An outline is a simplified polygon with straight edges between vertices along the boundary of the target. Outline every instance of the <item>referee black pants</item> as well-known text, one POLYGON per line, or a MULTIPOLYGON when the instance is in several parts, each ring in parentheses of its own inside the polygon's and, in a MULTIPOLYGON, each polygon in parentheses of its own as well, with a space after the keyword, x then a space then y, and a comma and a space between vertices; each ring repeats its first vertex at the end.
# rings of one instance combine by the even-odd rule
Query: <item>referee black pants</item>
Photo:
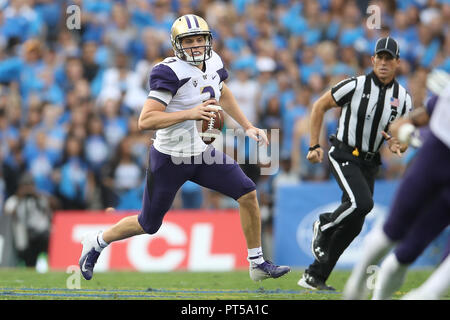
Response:
POLYGON ((370 161, 363 160, 362 158, 353 156, 348 150, 341 149, 337 146, 332 146, 328 154, 331 169, 334 176, 343 192, 341 204, 335 211, 328 213, 324 213, 320 215, 320 227, 323 234, 329 240, 328 253, 328 260, 321 263, 316 260, 307 268, 307 273, 324 281, 327 280, 342 253, 350 245, 353 240, 361 231, 366 216, 372 209, 374 204, 373 197, 375 177, 379 167, 380 162, 379 157, 370 161))

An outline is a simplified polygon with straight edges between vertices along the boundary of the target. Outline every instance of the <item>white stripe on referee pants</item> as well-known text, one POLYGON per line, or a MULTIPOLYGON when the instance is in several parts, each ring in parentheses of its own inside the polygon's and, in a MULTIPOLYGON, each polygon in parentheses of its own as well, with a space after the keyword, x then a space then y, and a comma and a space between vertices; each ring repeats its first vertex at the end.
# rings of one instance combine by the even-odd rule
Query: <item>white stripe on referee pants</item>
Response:
POLYGON ((338 224, 346 217, 353 212, 356 208, 356 203, 354 195, 347 181, 340 168, 340 166, 338 162, 334 159, 333 158, 331 154, 334 150, 335 148, 336 147, 332 146, 329 151, 329 158, 333 166, 336 171, 341 182, 350 199, 351 203, 351 206, 340 214, 335 220, 322 226, 320 230, 324 231, 329 228, 338 224))

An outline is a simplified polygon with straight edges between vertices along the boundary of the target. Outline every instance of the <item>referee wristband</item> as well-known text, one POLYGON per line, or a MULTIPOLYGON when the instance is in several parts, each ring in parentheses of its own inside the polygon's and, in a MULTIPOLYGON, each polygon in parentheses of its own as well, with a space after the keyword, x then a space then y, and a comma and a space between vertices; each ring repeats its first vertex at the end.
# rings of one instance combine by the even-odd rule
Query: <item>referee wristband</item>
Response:
POLYGON ((312 151, 318 148, 320 148, 320 144, 317 144, 311 147, 309 147, 309 151, 312 151))

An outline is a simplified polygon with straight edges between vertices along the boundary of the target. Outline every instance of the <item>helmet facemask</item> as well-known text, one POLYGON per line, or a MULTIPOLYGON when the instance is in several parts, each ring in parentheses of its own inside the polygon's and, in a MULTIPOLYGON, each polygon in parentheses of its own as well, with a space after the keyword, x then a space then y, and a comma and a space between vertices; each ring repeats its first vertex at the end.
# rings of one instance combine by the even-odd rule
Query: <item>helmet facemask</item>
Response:
POLYGON ((187 62, 193 65, 198 65, 203 63, 211 57, 212 37, 210 32, 193 32, 191 33, 178 35, 173 41, 174 45, 174 50, 175 54, 178 58, 187 62), (183 48, 181 44, 182 39, 186 37, 193 36, 201 35, 205 37, 205 46, 195 46, 187 48, 183 48), (195 56, 194 53, 195 49, 202 48, 200 47, 204 47, 204 51, 203 55, 195 56))

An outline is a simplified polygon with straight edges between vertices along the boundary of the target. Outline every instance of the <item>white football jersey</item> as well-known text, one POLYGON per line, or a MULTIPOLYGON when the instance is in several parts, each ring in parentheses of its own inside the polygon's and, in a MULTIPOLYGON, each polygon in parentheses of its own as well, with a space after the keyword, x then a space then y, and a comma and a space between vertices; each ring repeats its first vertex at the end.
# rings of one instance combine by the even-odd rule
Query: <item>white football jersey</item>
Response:
POLYGON ((447 85, 438 99, 430 120, 430 128, 434 135, 450 148, 450 85, 447 85))
MULTIPOLYGON (((222 83, 228 76, 221 59, 217 53, 213 52, 211 58, 205 61, 206 65, 205 72, 194 66, 176 57, 169 57, 153 67, 150 76, 150 90, 149 97, 157 100, 166 105, 165 112, 173 112, 180 111, 192 108, 211 98, 213 98, 219 101, 221 94, 222 83)), ((154 146, 157 150, 163 153, 175 156, 193 156, 202 153, 207 147, 200 137, 195 120, 187 120, 165 128, 157 130, 154 146)))

